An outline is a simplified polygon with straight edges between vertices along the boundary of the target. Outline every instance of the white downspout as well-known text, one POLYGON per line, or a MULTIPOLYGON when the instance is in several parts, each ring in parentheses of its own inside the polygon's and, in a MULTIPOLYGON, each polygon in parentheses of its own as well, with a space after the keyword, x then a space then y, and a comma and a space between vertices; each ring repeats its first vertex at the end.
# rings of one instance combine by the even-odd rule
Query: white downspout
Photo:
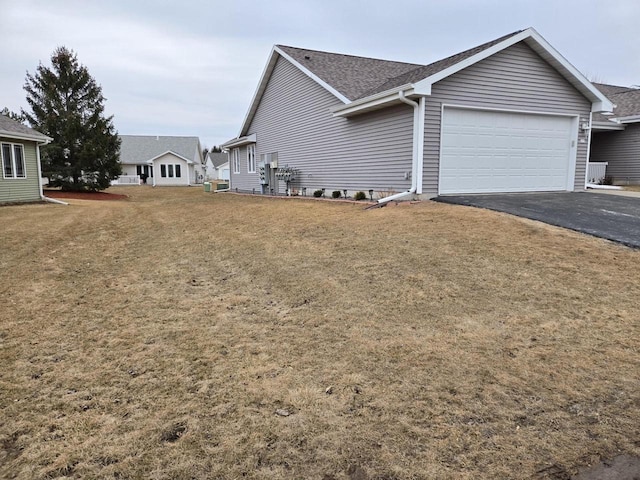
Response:
MULTIPOLYGON (((589 183, 589 167, 591 150, 592 130, 592 120, 593 114, 591 111, 589 114, 589 129, 587 141, 588 142, 587 147, 586 159, 585 172, 585 178, 584 187, 586 191, 589 183)), ((579 123, 578 128, 580 131, 580 117, 577 122, 579 123)), ((576 146, 576 151, 579 143, 579 134, 578 137, 578 143, 576 146)))
MULTIPOLYGON (((41 161, 40 152, 40 143, 36 142, 36 153, 37 161, 38 179, 41 199, 46 202, 51 203, 64 205, 68 205, 68 203, 60 200, 47 197, 44 195, 42 181, 41 161)), ((44 146, 49 143, 48 141, 43 143, 44 146)))
POLYGON ((382 198, 378 200, 378 204, 382 204, 421 192, 422 186, 422 181, 421 177, 422 165, 421 157, 423 149, 424 127, 424 97, 421 97, 419 103, 405 97, 404 91, 400 90, 398 94, 398 99, 414 108, 413 131, 412 167, 411 176, 411 185, 410 190, 382 198))

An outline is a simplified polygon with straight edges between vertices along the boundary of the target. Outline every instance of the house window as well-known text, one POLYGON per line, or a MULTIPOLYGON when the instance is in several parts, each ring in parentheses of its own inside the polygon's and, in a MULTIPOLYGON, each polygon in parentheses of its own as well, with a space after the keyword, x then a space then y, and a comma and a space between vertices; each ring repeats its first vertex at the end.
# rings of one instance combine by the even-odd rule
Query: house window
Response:
POLYGON ((161 172, 161 176, 162 178, 166 178, 167 176, 166 169, 166 165, 162 164, 160 166, 161 172))
POLYGON ((181 166, 178 164, 176 164, 175 167, 175 174, 176 178, 180 178, 181 176, 181 166))
POLYGON ((166 167, 168 167, 168 175, 170 178, 174 177, 174 165, 170 164, 166 167))
POLYGON ((256 171, 255 150, 255 145, 248 145, 247 152, 247 157, 248 173, 255 173, 256 171))
POLYGON ((1 152, 4 178, 26 178, 26 170, 23 145, 17 144, 2 143, 1 152))
POLYGON ((233 150, 233 173, 237 173, 236 174, 240 173, 240 166, 239 153, 239 149, 237 148, 233 150))

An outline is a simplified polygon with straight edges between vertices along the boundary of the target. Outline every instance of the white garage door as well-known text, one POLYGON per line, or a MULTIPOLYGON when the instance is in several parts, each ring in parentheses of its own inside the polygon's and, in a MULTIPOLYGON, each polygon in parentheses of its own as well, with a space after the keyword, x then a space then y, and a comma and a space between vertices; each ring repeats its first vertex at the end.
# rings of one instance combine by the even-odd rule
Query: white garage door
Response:
POLYGON ((443 112, 439 190, 439 194, 573 190, 574 164, 572 157, 572 118, 557 116, 474 110, 448 107, 443 112))

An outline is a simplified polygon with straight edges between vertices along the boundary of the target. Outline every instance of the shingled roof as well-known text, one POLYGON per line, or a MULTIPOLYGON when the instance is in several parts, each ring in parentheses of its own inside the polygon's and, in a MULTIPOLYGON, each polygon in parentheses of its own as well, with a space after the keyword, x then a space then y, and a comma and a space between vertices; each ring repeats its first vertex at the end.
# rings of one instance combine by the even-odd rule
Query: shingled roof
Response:
POLYGON ((312 72, 325 82, 330 85, 350 100, 358 99, 387 80, 422 66, 417 64, 399 62, 312 50, 280 45, 276 46, 290 56, 298 63, 312 72))
POLYGON ((297 62, 352 101, 363 98, 410 83, 415 82, 441 71, 493 46, 521 32, 520 30, 438 61, 425 65, 391 61, 311 50, 281 45, 276 46, 297 62))
POLYGON ((0 136, 23 138, 32 139, 36 141, 45 142, 52 140, 45 135, 10 118, 0 114, 0 136))
POLYGON ((614 117, 627 117, 640 115, 640 89, 628 87, 611 85, 596 83, 593 84, 615 104, 614 111, 614 117))
POLYGON ((208 152, 208 156, 211 160, 212 163, 215 168, 219 167, 224 164, 228 162, 228 154, 223 152, 208 152))
POLYGON ((121 142, 120 155, 120 162, 124 164, 140 164, 157 157, 167 152, 172 152, 191 161, 193 161, 200 148, 199 137, 161 136, 127 135, 120 135, 121 142))
POLYGON ((279 58, 286 59, 342 102, 331 108, 334 116, 346 117, 363 113, 400 102, 399 95, 400 90, 409 95, 429 95, 433 84, 522 40, 554 68, 579 91, 592 102, 594 111, 605 111, 611 109, 611 102, 531 27, 511 33, 435 62, 425 65, 369 58, 280 45, 274 46, 237 137, 223 145, 233 147, 256 140, 249 138, 248 129, 279 58))

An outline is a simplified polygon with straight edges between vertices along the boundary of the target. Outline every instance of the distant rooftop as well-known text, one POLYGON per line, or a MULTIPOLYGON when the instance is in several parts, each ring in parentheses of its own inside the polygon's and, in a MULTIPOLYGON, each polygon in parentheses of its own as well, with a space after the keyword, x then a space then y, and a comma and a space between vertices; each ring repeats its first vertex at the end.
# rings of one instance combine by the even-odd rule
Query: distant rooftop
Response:
POLYGON ((199 138, 194 136, 158 136, 136 135, 118 135, 121 140, 120 157, 121 164, 139 164, 147 161, 169 151, 192 161, 196 158, 196 153, 200 148, 199 138))

